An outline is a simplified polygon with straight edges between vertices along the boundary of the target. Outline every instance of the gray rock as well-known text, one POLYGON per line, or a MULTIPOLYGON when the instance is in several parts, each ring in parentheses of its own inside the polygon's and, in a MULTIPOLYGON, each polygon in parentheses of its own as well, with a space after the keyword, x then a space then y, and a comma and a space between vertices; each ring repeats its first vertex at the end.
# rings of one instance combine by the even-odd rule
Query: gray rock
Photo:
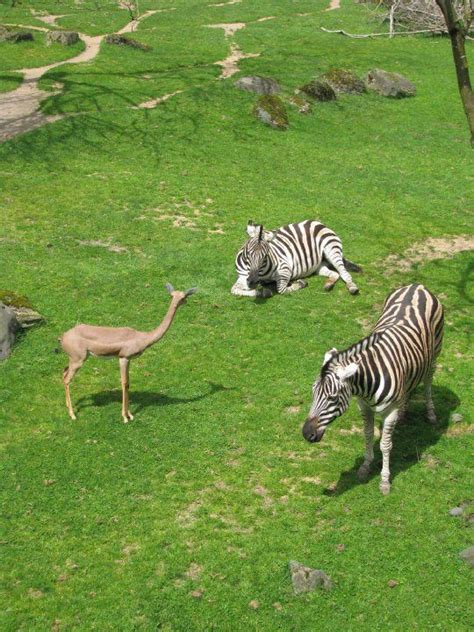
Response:
POLYGON ((105 36, 105 41, 107 44, 114 45, 125 46, 146 51, 152 50, 151 47, 136 40, 132 38, 126 37, 122 35, 115 34, 105 36))
POLYGON ((307 567, 296 561, 290 561, 289 564, 292 582, 295 594, 299 594, 312 591, 319 588, 326 590, 331 590, 332 586, 332 580, 323 571, 307 567))
POLYGON ((360 79, 351 71, 337 68, 333 68, 321 76, 322 81, 330 85, 333 90, 337 93, 356 94, 362 94, 366 90, 364 82, 360 79))
POLYGON ((471 546, 460 552, 459 556, 466 562, 469 566, 474 567, 474 546, 471 546))
POLYGON ((374 69, 369 71, 365 78, 365 84, 368 90, 373 91, 382 96, 394 98, 400 98, 416 96, 416 86, 400 74, 379 69, 374 69))
POLYGON ((0 42, 5 41, 9 42, 16 43, 24 41, 33 41, 33 33, 28 31, 20 30, 16 30, 6 27, 0 26, 0 42))
POLYGON ((452 413, 450 421, 453 423, 459 423, 463 421, 463 415, 462 415, 459 413, 452 413))
POLYGON ((269 77, 257 76, 247 76, 241 78, 234 83, 235 87, 244 91, 256 93, 262 95, 272 95, 280 92, 281 88, 277 81, 269 77))
POLYGON ((0 361, 5 359, 10 355, 12 347, 15 341, 15 336, 20 327, 19 323, 13 310, 1 303, 0 304, 0 361))
POLYGON ((259 98, 254 108, 254 114, 260 121, 276 129, 286 130, 289 124, 288 115, 284 104, 280 97, 273 95, 264 95, 259 98))
POLYGON ((301 87, 300 90, 309 96, 319 101, 327 101, 336 100, 337 98, 336 94, 333 88, 327 81, 313 80, 306 84, 301 87))
POLYGON ((449 515, 455 517, 461 516, 462 515, 464 510, 463 509, 462 507, 455 507, 449 510, 449 515))
POLYGON ((58 43, 65 46, 69 46, 74 44, 79 41, 79 36, 77 32, 67 31, 49 31, 46 35, 46 44, 49 45, 53 43, 58 43))

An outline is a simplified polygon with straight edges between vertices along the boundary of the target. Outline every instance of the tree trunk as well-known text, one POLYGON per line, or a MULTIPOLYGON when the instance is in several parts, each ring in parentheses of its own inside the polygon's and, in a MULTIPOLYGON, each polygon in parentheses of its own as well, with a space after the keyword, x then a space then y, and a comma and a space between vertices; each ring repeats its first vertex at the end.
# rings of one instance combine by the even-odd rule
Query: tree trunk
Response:
POLYGON ((458 17, 453 6, 452 0, 436 0, 444 16, 451 41, 451 45, 456 72, 459 91, 461 99, 468 123, 471 135, 471 144, 474 148, 474 95, 470 80, 468 61, 465 49, 465 43, 466 29, 458 17))

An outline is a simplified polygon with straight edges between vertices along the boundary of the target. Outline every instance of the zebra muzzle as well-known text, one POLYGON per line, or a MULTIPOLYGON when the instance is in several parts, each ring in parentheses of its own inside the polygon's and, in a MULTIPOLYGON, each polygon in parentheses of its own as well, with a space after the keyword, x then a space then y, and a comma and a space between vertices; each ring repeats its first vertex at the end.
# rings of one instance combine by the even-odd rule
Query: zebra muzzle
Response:
POLYGON ((321 441, 325 431, 325 427, 319 427, 317 418, 308 418, 305 423, 302 429, 302 434, 306 440, 312 443, 321 441))

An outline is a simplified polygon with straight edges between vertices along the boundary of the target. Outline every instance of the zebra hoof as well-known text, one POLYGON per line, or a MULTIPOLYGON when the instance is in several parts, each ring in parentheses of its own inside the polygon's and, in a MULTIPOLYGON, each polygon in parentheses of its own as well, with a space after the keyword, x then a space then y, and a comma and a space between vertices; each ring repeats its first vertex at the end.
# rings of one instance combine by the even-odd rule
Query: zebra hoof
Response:
POLYGON ((354 295, 359 293, 359 288, 354 284, 348 286, 348 290, 350 293, 350 294, 354 295))
POLYGON ((324 290, 327 292, 331 291, 334 287, 335 283, 331 281, 327 281, 324 286, 324 290))
POLYGON ((387 495, 390 493, 390 489, 391 487, 389 482, 381 482, 380 485, 380 490, 383 495, 387 495))
POLYGON ((299 289, 302 289, 307 287, 308 283, 304 280, 299 279, 297 283, 298 283, 299 289))
POLYGON ((435 415, 433 414, 428 414, 427 416, 427 420, 429 424, 434 425, 438 424, 437 423, 437 419, 435 415))
POLYGON ((357 473, 358 481, 362 483, 367 482, 369 476, 370 470, 370 468, 366 466, 363 465, 358 469, 357 473))

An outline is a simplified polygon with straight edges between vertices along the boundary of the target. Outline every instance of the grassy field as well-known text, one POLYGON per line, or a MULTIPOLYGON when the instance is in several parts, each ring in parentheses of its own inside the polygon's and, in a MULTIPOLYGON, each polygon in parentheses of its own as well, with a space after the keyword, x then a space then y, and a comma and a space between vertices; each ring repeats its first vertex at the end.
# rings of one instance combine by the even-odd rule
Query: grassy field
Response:
MULTIPOLYGON (((321 32, 320 25, 366 33, 376 26, 363 6, 342 0, 342 9, 326 13, 320 0, 247 0, 225 7, 210 7, 210 0, 140 1, 140 9, 175 9, 145 18, 133 37, 153 47, 147 52, 103 44, 99 56, 90 64, 58 66, 40 81, 44 90, 59 81, 65 88, 42 103, 43 112, 76 114, 0 145, 0 287, 26 295, 46 318, 45 325, 27 331, 0 370, 0 411, 2 435, 1 630, 469 630, 474 623, 468 600, 473 571, 459 559, 459 551, 473 544, 472 523, 448 515, 449 509, 472 497, 472 307, 474 299, 472 253, 447 253, 434 260, 424 257, 406 272, 386 260, 432 238, 472 234, 473 182, 472 151, 456 84, 448 40, 436 38, 354 40, 321 32), (355 402, 316 447, 304 442, 300 429, 310 405, 311 387, 327 349, 354 343, 370 330, 390 289, 417 280, 441 297, 446 310, 445 344, 433 385, 439 426, 426 425, 421 391, 411 401, 408 422, 396 430, 392 455, 392 494, 385 498, 379 493, 380 452, 369 483, 358 485, 355 473, 363 454, 362 424, 355 402), (234 258, 249 218, 272 228, 291 221, 317 217, 341 235, 347 257, 363 266, 358 297, 350 296, 341 283, 328 295, 318 277, 304 291, 263 301, 233 298, 234 258), (118 363, 89 360, 71 385, 78 421, 68 419, 61 378, 66 356, 54 354, 59 334, 79 322, 150 329, 158 324, 168 307, 167 280, 180 289, 198 285, 200 291, 180 310, 166 339, 131 364, 131 408, 136 420, 125 426, 121 421, 118 363), (317 105, 309 117, 290 110, 290 130, 278 133, 250 116, 255 97, 233 88, 234 79, 250 73, 278 78, 288 94, 320 72, 339 65, 362 74, 375 67, 401 72, 418 86, 414 99, 392 101, 371 95, 341 98, 335 103, 317 105), (334 590, 295 597, 287 565, 291 559, 324 571, 333 578, 334 590), (216 61, 226 58, 231 41, 258 57, 239 62, 241 74, 221 82, 216 61), (221 22, 243 22, 248 25, 226 41, 223 30, 203 27, 221 22), (132 106, 182 89, 180 93, 150 111, 132 106), (452 412, 462 413, 463 422, 450 422, 452 412)), ((111 2, 98 12, 94 2, 50 1, 0 7, 0 21, 36 25, 29 8, 64 15, 57 24, 91 34, 110 32, 128 23, 129 14, 111 2)), ((23 44, 7 44, 0 55, 0 90, 27 61, 23 44)))

